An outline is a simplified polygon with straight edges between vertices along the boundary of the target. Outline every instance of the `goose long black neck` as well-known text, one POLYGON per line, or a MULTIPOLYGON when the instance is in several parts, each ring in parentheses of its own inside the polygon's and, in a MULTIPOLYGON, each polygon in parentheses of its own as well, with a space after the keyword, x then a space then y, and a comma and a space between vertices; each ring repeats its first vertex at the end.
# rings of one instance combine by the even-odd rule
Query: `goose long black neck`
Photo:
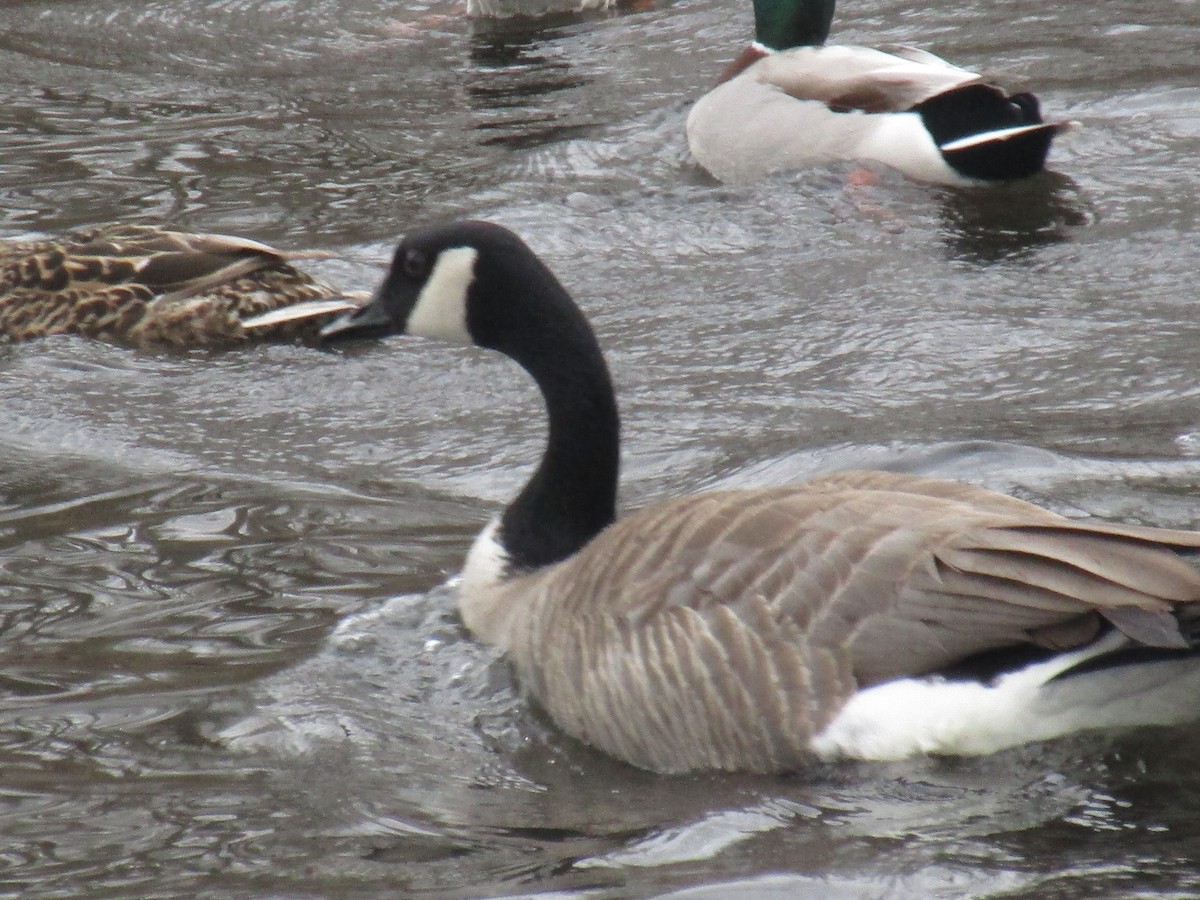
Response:
POLYGON ((504 283, 523 286, 521 315, 489 323, 472 323, 473 332, 485 338, 479 342, 510 356, 532 376, 543 394, 549 422, 546 450, 536 471, 502 516, 499 536, 515 571, 536 569, 571 556, 614 520, 619 466, 619 418, 611 380, 598 343, 586 319, 551 272, 534 257, 521 261, 523 272, 510 272, 504 283))

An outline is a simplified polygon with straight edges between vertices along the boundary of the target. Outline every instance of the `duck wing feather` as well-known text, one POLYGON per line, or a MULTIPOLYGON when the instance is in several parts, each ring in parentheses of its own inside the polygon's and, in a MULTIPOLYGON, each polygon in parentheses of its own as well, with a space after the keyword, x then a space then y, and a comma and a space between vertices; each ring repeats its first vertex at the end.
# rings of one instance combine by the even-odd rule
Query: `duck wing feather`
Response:
POLYGON ((750 70, 759 81, 772 85, 795 99, 820 102, 835 110, 859 110, 871 113, 902 112, 929 98, 963 85, 981 81, 981 75, 954 66, 930 54, 910 52, 904 57, 868 48, 835 45, 826 47, 806 47, 770 54, 750 70))

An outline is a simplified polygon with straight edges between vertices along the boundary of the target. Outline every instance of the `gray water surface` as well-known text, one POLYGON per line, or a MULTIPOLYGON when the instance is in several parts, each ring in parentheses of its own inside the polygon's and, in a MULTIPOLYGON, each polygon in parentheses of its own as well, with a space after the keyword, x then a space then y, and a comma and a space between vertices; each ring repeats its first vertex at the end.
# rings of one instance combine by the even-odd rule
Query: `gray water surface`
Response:
MULTIPOLYGON (((472 24, 450 0, 21 0, 0 6, 0 233, 12 237, 119 219, 225 232, 333 255, 310 268, 351 288, 372 287, 399 236, 416 224, 468 213, 516 227, 561 276, 595 323, 615 374, 625 425, 623 506, 716 486, 776 484, 866 464, 972 480, 1075 514, 1200 528, 1200 319, 1196 313, 1200 5, 1174 0, 1072 4, 844 0, 834 30, 840 42, 911 43, 1037 87, 1047 114, 1080 123, 1053 151, 1047 176, 994 191, 954 191, 906 182, 882 170, 874 186, 850 185, 852 164, 726 189, 689 162, 682 133, 687 108, 750 34, 749 2, 660 0, 608 13, 472 24)), ((448 586, 474 533, 519 486, 540 451, 543 429, 534 389, 510 363, 484 354, 401 339, 329 354, 292 346, 175 353, 133 350, 64 336, 0 350, 0 894, 42 896, 358 896, 1127 897, 1200 895, 1200 735, 1195 728, 1084 736, 978 759, 830 766, 786 778, 648 776, 606 759, 562 736, 522 699, 503 663, 463 633, 448 586)))

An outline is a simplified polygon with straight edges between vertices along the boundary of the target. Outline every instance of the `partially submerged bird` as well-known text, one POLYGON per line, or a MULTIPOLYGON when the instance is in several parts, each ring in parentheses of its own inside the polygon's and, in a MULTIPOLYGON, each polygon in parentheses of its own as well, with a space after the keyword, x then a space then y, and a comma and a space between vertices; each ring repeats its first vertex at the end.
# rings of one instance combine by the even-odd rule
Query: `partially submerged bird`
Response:
POLYGON ((14 341, 70 332, 137 345, 206 346, 314 335, 324 320, 361 304, 361 300, 320 282, 288 263, 288 255, 256 241, 220 235, 189 233, 151 226, 109 225, 71 232, 63 237, 23 242, 0 243, 0 338, 14 341), (308 317, 277 325, 268 322, 247 330, 246 320, 285 306, 315 302, 308 317))
POLYGON ((920 753, 981 754, 1086 728, 1176 723, 1200 714, 1200 574, 1181 555, 1200 548, 1200 532, 1071 520, 1032 504, 968 484, 882 471, 846 471, 794 486, 697 494, 657 504, 616 520, 619 430, 613 387, 598 343, 583 314, 554 275, 515 234, 493 223, 463 222, 416 231, 398 246, 390 272, 371 303, 323 329, 326 341, 410 334, 498 350, 522 365, 541 388, 549 419, 548 447, 530 481, 471 547, 462 576, 459 608, 468 629, 507 653, 524 685, 565 732, 635 766, 666 773, 708 769, 777 772, 797 769, 817 758, 899 758, 920 753))
POLYGON ((952 65, 927 52, 904 47, 888 52, 856 46, 821 46, 827 38, 834 11, 835 0, 754 0, 756 39, 727 70, 721 83, 696 103, 687 118, 687 137, 693 157, 716 178, 729 183, 749 182, 778 171, 797 170, 844 160, 875 160, 915 179, 934 183, 965 184, 1013 180, 1042 171, 1052 139, 1066 124, 1044 122, 1035 95, 1024 92, 1010 94, 975 73, 952 65))

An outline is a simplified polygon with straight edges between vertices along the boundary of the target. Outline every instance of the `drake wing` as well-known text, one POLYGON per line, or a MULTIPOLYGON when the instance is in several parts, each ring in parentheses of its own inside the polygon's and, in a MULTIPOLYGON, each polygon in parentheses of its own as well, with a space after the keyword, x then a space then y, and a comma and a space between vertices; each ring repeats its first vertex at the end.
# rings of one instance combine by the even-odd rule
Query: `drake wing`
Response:
POLYGON ((980 75, 951 65, 930 54, 899 56, 868 48, 844 46, 808 47, 772 54, 751 68, 747 73, 797 99, 820 102, 836 110, 859 110, 871 113, 906 111, 922 101, 959 86, 983 80, 980 75))

